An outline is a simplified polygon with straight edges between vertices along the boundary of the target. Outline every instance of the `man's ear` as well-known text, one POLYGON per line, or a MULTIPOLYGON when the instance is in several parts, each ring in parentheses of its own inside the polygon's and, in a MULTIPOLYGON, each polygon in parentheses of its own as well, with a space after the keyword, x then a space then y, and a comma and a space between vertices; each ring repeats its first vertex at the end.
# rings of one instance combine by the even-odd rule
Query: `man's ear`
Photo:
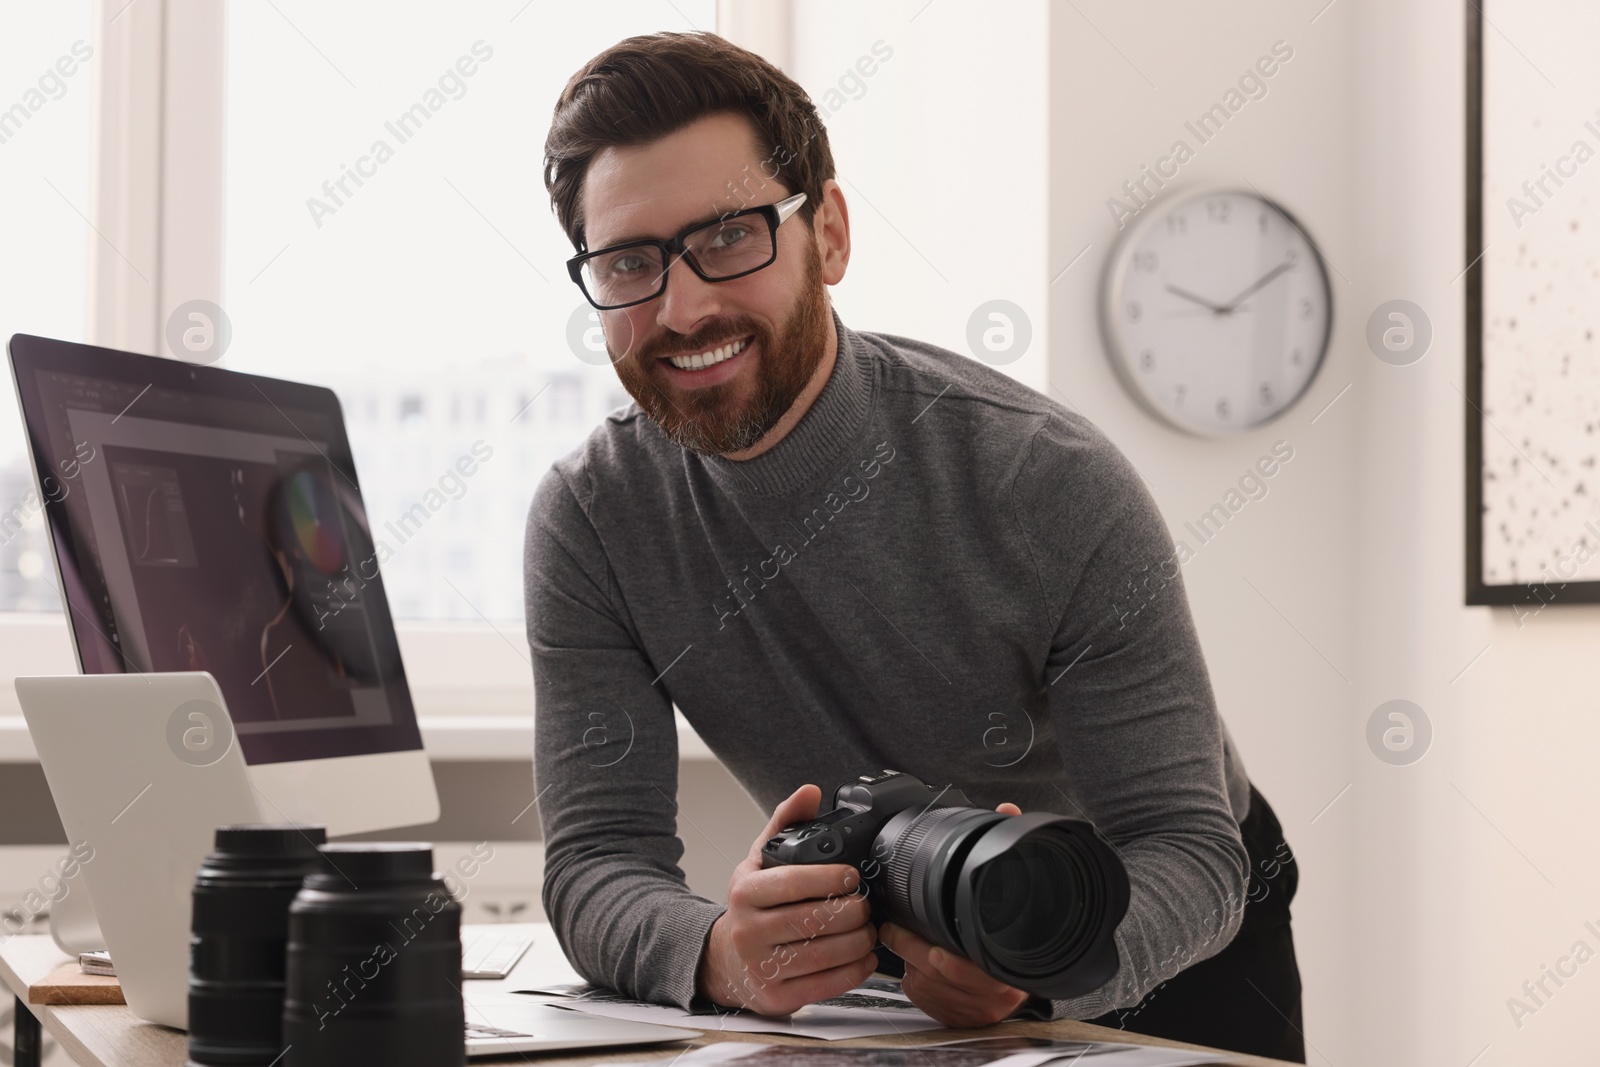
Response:
POLYGON ((847 206, 839 182, 828 178, 823 184, 822 203, 812 219, 812 226, 821 262, 823 283, 834 286, 844 277, 850 254, 850 236, 847 206))

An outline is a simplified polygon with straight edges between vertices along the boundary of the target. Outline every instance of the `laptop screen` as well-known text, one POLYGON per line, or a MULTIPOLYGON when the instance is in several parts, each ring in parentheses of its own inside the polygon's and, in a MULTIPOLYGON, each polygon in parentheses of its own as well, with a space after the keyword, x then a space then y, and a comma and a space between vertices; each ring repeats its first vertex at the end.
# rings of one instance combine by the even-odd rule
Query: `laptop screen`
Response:
POLYGON ((79 662, 84 673, 208 670, 218 681, 248 764, 257 764, 414 749, 422 747, 379 570, 383 552, 374 547, 336 395, 326 389, 171 360, 19 335, 10 344, 13 371, 79 662))

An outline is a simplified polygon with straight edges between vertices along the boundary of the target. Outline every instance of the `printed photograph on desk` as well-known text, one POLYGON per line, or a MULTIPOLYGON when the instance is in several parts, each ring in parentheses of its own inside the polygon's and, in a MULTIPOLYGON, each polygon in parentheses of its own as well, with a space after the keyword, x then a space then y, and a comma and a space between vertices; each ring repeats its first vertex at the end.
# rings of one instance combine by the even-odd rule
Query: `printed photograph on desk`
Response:
POLYGON ((1064 1067, 1090 1060, 1096 1065, 1113 1064, 1123 1067, 1175 1067, 1179 1065, 1219 1062, 1218 1056, 1113 1043, 1057 1041, 1058 1048, 1001 1057, 974 1047, 961 1047, 964 1042, 941 1046, 914 1045, 894 1047, 831 1046, 827 1047, 772 1045, 736 1058, 739 1067, 986 1067, 1037 1067, 1054 1062, 1064 1067))
POLYGON ((942 1025, 915 1007, 894 983, 871 979, 867 983, 832 998, 807 1005, 787 1016, 768 1016, 745 1010, 717 1008, 695 1012, 631 998, 612 990, 582 983, 526 988, 518 992, 566 998, 550 1002, 553 1006, 618 1019, 746 1033, 786 1034, 835 1041, 939 1029, 942 1025))
MULTIPOLYGON (((892 1047, 785 1045, 724 1041, 690 1050, 674 1060, 674 1067, 897 1067, 1043 1067, 1047 1064, 1063 1067, 1091 1062, 1095 1067, 1176 1067, 1223 1062, 1223 1056, 1211 1053, 1108 1042, 1078 1041, 1018 1037, 966 1039, 932 1044, 906 1044, 892 1047)), ((617 1061, 599 1067, 642 1067, 642 1061, 617 1061)))

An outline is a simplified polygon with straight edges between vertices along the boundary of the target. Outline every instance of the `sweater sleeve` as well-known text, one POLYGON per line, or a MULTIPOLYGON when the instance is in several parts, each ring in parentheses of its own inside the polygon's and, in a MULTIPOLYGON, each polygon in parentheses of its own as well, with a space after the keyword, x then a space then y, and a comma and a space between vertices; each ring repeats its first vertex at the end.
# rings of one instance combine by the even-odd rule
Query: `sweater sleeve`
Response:
POLYGON ((1147 993, 1182 969, 1218 952, 1232 940, 1242 918, 1248 859, 1226 790, 1222 726, 1183 585, 1179 558, 1162 516, 1133 466, 1099 430, 1082 420, 1057 412, 1034 435, 1012 486, 1012 504, 1041 578, 1038 594, 1054 633, 1045 678, 1049 714, 1064 769, 1059 812, 1091 820, 1119 851, 1132 886, 1128 910, 1114 935, 1121 966, 1105 986, 1071 1000, 1032 1001, 1035 1012, 1049 1018, 1084 1019, 1138 1004, 1147 993))
POLYGON ((695 997, 695 973, 711 926, 724 907, 690 892, 679 864, 684 849, 676 829, 678 750, 672 701, 654 681, 666 665, 653 663, 641 648, 623 612, 599 537, 562 471, 553 467, 540 482, 530 511, 525 550, 526 615, 535 686, 535 790, 546 850, 542 902, 561 946, 576 970, 590 981, 640 999, 689 1008, 695 997))

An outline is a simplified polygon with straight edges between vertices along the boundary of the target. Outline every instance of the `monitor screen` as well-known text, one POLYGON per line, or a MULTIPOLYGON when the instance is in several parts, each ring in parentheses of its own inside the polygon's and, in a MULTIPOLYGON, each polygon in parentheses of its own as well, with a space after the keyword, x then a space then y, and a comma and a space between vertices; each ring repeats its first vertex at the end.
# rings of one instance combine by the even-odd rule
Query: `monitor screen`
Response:
POLYGON ((247 762, 259 764, 422 748, 382 581, 337 398, 328 389, 171 360, 17 334, 10 346, 13 371, 80 666, 84 673, 208 671, 217 679, 247 762))

